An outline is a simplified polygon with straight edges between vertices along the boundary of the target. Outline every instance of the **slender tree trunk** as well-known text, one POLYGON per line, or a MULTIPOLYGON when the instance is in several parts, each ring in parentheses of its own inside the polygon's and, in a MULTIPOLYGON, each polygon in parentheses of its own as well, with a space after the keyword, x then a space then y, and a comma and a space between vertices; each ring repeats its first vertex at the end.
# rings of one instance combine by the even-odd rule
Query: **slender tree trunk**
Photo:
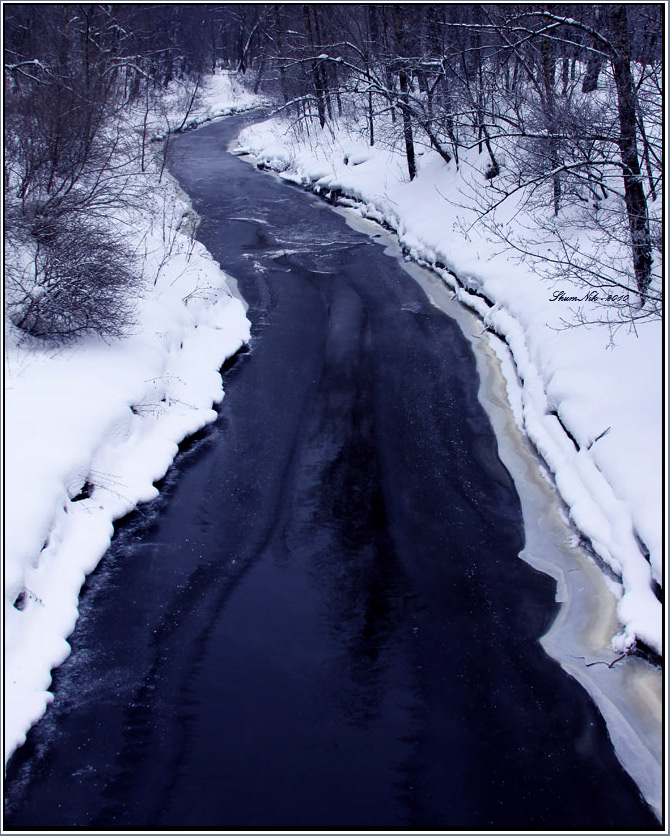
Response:
MULTIPOLYGON (((321 61, 319 65, 323 95, 328 115, 328 119, 332 121, 333 117, 330 90, 329 76, 327 62, 321 61)), ((316 46, 321 50, 324 41, 320 30, 318 10, 318 4, 314 4, 313 8, 314 26, 314 30, 316 38, 316 46)))
POLYGON ((409 85, 406 64, 402 58, 404 47, 402 9, 401 5, 394 5, 394 24, 397 55, 401 60, 398 76, 400 92, 403 129, 409 177, 412 181, 417 173, 409 98, 409 85))
POLYGON ((585 93, 590 93, 597 89, 599 75, 602 67, 603 61, 602 57, 598 54, 591 54, 587 61, 587 67, 582 86, 582 91, 585 93))
MULTIPOLYGON (((375 137, 374 134, 374 123, 373 100, 372 90, 368 88, 368 114, 369 140, 370 146, 374 146, 375 137)), ((370 71, 369 59, 366 56, 365 64, 366 76, 368 84, 371 88, 372 83, 372 79, 370 71)))
POLYGON ((452 99, 447 78, 446 71, 441 80, 443 91, 443 105, 445 113, 445 122, 447 133, 451 141, 454 154, 454 157, 457 167, 459 164, 458 143, 453 119, 452 108, 452 99))
POLYGON ((485 143, 491 162, 491 166, 488 170, 487 175, 488 179, 492 179, 500 174, 500 168, 494 154, 488 130, 485 124, 482 121, 482 129, 485 143))
POLYGON ((651 279, 652 252, 648 210, 639 160, 636 136, 636 112, 635 91, 631 68, 630 45, 628 35, 627 9, 625 5, 618 4, 608 7, 613 51, 611 60, 616 88, 620 129, 619 144, 623 173, 626 206, 631 237, 632 254, 637 288, 643 306, 651 279))
POLYGON ((369 133, 369 140, 370 146, 374 146, 375 137, 374 136, 374 125, 373 102, 373 95, 371 91, 368 94, 368 111, 369 133))
POLYGON ((562 94, 564 97, 567 96, 569 81, 569 59, 566 54, 562 59, 561 68, 562 66, 562 94))
POLYGON ((253 89, 254 94, 257 94, 264 79, 263 76, 265 70, 266 60, 266 53, 263 51, 261 54, 260 60, 258 66, 257 74, 253 89))
MULTIPOLYGON (((386 87, 389 91, 393 90, 394 86, 393 75, 391 70, 388 66, 386 69, 386 87)), ((395 108, 391 108, 391 121, 394 125, 396 121, 396 113, 395 108)))
POLYGON ((149 89, 147 86, 146 93, 146 99, 144 116, 143 120, 142 139, 141 167, 141 171, 144 172, 145 170, 146 138, 147 134, 147 126, 149 113, 150 109, 149 104, 149 89))
POLYGON ((548 135, 549 159, 551 167, 554 172, 552 176, 553 188, 553 200, 554 216, 559 214, 562 191, 562 187, 560 175, 557 171, 560 164, 556 136, 556 110, 554 84, 555 80, 555 64, 551 46, 549 41, 545 36, 542 40, 542 63, 544 83, 545 115, 548 135))
POLYGON ((338 117, 342 117, 343 113, 342 100, 339 74, 337 64, 331 65, 331 70, 334 83, 334 94, 337 106, 338 117))
MULTIPOLYGON (((317 104, 318 115, 321 128, 325 126, 326 115, 325 106, 322 77, 320 69, 319 62, 315 60, 312 63, 312 75, 317 104)), ((310 16, 309 7, 306 3, 303 7, 303 15, 305 24, 305 28, 308 38, 309 46, 314 54, 315 45, 310 16)))
MULTIPOLYGON (((281 6, 274 4, 273 9, 275 25, 275 33, 276 37, 278 54, 281 60, 283 56, 282 43, 282 28, 279 11, 281 6)), ((280 87, 285 105, 289 101, 286 80, 286 72, 284 66, 280 63, 279 67, 280 87)))
POLYGON ((637 124, 639 129, 643 147, 643 154, 649 186, 649 191, 652 202, 656 200, 657 196, 654 182, 649 149, 649 143, 644 125, 643 115, 638 105, 637 110, 637 124))
MULTIPOLYGON (((492 179, 498 175, 500 171, 499 165, 495 157, 490 139, 490 136, 484 114, 485 92, 481 54, 478 58, 477 85, 478 83, 477 95, 477 108, 479 151, 480 154, 482 150, 482 138, 490 158, 491 165, 487 172, 487 178, 492 179)), ((477 36, 479 44, 479 33, 477 36)))
POLYGON ((402 108, 403 133, 405 144, 409 178, 413 180, 417 172, 412 130, 411 115, 409 109, 409 92, 407 75, 405 69, 399 70, 399 83, 401 94, 401 98, 404 104, 402 108))
POLYGON ((180 125, 176 130, 178 134, 184 127, 193 107, 198 91, 200 87, 201 80, 201 76, 202 75, 198 74, 191 97, 184 116, 182 121, 180 125))

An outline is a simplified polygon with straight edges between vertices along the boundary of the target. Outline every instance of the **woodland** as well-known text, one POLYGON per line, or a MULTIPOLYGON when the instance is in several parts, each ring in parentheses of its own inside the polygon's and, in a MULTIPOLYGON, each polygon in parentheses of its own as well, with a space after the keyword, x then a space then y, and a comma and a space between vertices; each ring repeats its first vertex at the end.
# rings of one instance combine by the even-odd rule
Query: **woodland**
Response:
MULTIPOLYGON (((274 111, 288 112, 301 131, 333 130, 339 119, 355 113, 370 145, 391 140, 404 150, 408 179, 416 177, 416 145, 426 144, 455 166, 466 148, 487 156, 480 222, 487 224, 493 209, 523 189, 527 202, 544 208, 543 223, 559 243, 545 258, 557 275, 569 274, 587 286, 630 295, 625 317, 634 320, 657 318, 661 314, 662 198, 662 63, 664 12, 661 4, 211 4, 4 4, 5 112, 5 237, 11 254, 7 268, 7 309, 12 325, 31 337, 66 342, 90 331, 113 337, 127 318, 137 269, 114 215, 142 197, 134 175, 144 170, 151 137, 146 126, 164 91, 178 87, 183 97, 183 129, 204 78, 218 67, 233 71, 274 101, 274 111), (588 253, 576 250, 570 237, 575 225, 589 229, 594 245, 588 253), (144 112, 143 131, 129 131, 126 115, 144 112), (618 257, 603 261, 602 253, 613 245, 618 257)), ((522 251, 533 243, 509 239, 509 246, 522 251)), ((505 240, 506 230, 492 223, 494 233, 505 240)))

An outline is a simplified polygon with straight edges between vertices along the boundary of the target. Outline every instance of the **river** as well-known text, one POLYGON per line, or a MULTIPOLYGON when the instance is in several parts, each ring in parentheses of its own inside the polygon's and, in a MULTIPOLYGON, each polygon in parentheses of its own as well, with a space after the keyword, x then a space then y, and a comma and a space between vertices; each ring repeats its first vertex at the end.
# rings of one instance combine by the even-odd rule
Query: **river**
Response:
POLYGON ((253 323, 250 350, 223 372, 226 393, 217 422, 187 445, 164 484, 161 499, 130 516, 83 592, 72 655, 54 675, 54 703, 8 764, 6 827, 289 829, 658 829, 658 822, 616 756, 603 719, 587 692, 539 643, 557 615, 556 581, 518 557, 526 542, 519 493, 498 452, 498 440, 480 399, 477 360, 457 321, 437 308, 395 257, 321 201, 225 152, 245 119, 223 120, 172 139, 169 165, 202 218, 197 236, 237 282, 253 323))

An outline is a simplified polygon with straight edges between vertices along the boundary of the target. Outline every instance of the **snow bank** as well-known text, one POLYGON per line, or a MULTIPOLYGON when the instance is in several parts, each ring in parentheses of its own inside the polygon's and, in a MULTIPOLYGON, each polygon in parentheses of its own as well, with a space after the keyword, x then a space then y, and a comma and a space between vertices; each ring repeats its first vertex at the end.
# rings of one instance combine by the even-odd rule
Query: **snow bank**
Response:
MULTIPOLYGON (((453 289, 457 297, 480 315, 485 326, 503 338, 510 347, 522 389, 522 418, 524 429, 550 469, 573 521, 601 561, 621 579, 623 590, 618 611, 623 630, 612 642, 620 649, 631 647, 637 639, 662 653, 663 611, 652 587, 662 583, 662 423, 661 376, 663 350, 661 322, 639 323, 636 332, 620 328, 613 337, 607 326, 564 327, 575 306, 561 299, 584 295, 584 289, 569 282, 551 286, 524 264, 515 264, 496 238, 476 226, 467 184, 477 177, 486 189, 476 148, 462 155, 460 170, 452 163, 448 165, 431 149, 419 150, 419 176, 409 182, 404 157, 398 150, 369 146, 361 132, 344 129, 297 134, 287 122, 276 118, 246 129, 239 138, 240 153, 253 154, 261 164, 280 172, 281 176, 355 208, 363 216, 387 225, 397 233, 401 246, 418 262, 432 267, 453 289)), ((502 220, 511 227, 526 222, 517 205, 502 220)))
POLYGON ((197 104, 187 121, 186 127, 193 127, 221 116, 244 111, 259 107, 266 103, 266 99, 249 91, 234 72, 219 70, 214 74, 207 76, 202 86, 202 90, 197 104))
POLYGON ((219 69, 215 73, 205 76, 196 90, 193 82, 173 81, 152 112, 150 122, 154 136, 161 139, 165 138, 169 132, 177 130, 189 130, 214 119, 260 107, 268 102, 264 97, 250 92, 235 72, 219 69))
MULTIPOLYGON (((78 596, 86 575, 93 570, 109 546, 114 521, 158 494, 154 483, 166 473, 183 439, 216 418, 214 406, 224 397, 219 367, 251 337, 243 302, 232 294, 225 274, 193 236, 197 219, 184 195, 165 171, 160 179, 160 155, 143 174, 143 209, 133 215, 129 241, 140 255, 143 268, 132 334, 109 344, 93 337, 56 351, 23 342, 11 328, 6 334, 5 469, 7 492, 5 499, 4 601, 5 619, 5 758, 24 742, 27 730, 41 716, 50 701, 50 671, 68 656, 68 641, 78 615, 78 596)), ((211 81, 218 101, 216 108, 201 105, 200 116, 250 104, 247 99, 231 101, 236 87, 224 73, 211 81)))

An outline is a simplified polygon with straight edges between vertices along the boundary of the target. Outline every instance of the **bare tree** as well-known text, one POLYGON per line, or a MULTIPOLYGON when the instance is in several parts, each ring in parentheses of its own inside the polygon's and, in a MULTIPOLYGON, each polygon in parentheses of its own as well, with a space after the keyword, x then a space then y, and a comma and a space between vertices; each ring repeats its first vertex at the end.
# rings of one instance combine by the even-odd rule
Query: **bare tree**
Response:
MULTIPOLYGON (((662 22, 656 7, 644 4, 579 6, 549 3, 540 5, 514 4, 374 5, 260 4, 16 5, 5 7, 6 179, 10 195, 9 226, 35 242, 34 218, 64 218, 64 230, 77 212, 111 204, 120 196, 121 174, 110 175, 110 152, 121 139, 108 130, 111 117, 142 96, 147 112, 155 92, 167 84, 180 84, 187 93, 181 126, 186 127, 202 74, 221 64, 251 76, 277 97, 280 111, 293 113, 295 124, 308 131, 323 129, 343 115, 357 119, 370 144, 391 143, 403 148, 410 180, 417 176, 417 146, 432 147, 446 164, 459 166, 475 150, 480 154, 478 195, 481 222, 490 225, 509 244, 533 252, 533 241, 517 241, 495 224, 496 208, 523 193, 526 208, 534 213, 538 233, 555 241, 546 269, 568 272, 587 282, 630 289, 649 316, 659 312, 660 289, 654 275, 662 239, 657 198, 662 182, 662 22), (590 253, 579 253, 569 232, 572 224, 592 243, 590 253), (592 255, 611 260, 600 270, 592 255)), ((141 168, 146 164, 146 128, 141 146, 141 168)))
MULTIPOLYGON (((499 73, 487 74, 488 96, 484 107, 473 101, 492 138, 505 148, 506 166, 504 176, 478 191, 475 200, 481 205, 480 218, 496 235, 525 256, 543 261, 550 276, 571 276, 591 287, 605 288, 609 297, 634 294, 638 301, 618 310, 627 319, 660 315, 660 287, 652 285, 653 250, 658 237, 652 233, 638 143, 641 137, 651 198, 661 174, 660 149, 650 142, 644 125, 649 123, 649 103, 643 109, 640 98, 650 89, 649 80, 654 78, 652 55, 639 52, 640 61, 634 66, 628 6, 611 5, 602 10, 570 7, 571 17, 555 4, 540 8, 520 6, 485 8, 486 22, 467 20, 450 26, 492 39, 498 52, 515 66, 516 91, 513 97, 499 73), (522 194, 538 225, 538 235, 519 238, 495 221, 496 210, 505 202, 522 194), (587 69, 580 88, 577 79, 566 78, 566 58, 560 80, 556 72, 559 56, 580 55, 587 69), (600 86, 614 96, 596 95, 595 64, 600 86), (551 189, 552 220, 546 216, 547 188, 551 189), (587 249, 582 252, 573 230, 580 229, 587 249), (630 269, 619 257, 626 248, 630 254, 630 269)), ((465 68, 463 88, 471 95, 465 68)), ((479 42, 473 52, 482 54, 479 42)))
POLYGON ((114 338, 125 334, 132 321, 133 305, 130 292, 137 282, 130 251, 126 249, 120 235, 113 238, 108 227, 90 220, 82 213, 54 219, 43 219, 36 225, 32 261, 22 269, 13 263, 8 266, 8 312, 15 326, 32 337, 60 343, 74 340, 89 332, 107 338, 114 338))

